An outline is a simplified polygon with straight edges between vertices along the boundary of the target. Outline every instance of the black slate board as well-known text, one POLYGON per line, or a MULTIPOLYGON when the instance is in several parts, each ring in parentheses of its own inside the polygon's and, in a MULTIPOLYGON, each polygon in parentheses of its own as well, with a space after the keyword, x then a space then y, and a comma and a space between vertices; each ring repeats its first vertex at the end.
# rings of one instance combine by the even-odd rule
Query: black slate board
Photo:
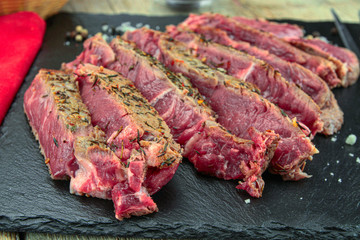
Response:
MULTIPOLYGON (((134 25, 138 23, 146 23, 153 27, 160 26, 163 30, 165 25, 179 22, 186 17, 152 17, 121 15, 114 16, 79 14, 58 14, 47 21, 48 26, 43 45, 11 107, 0 129, 0 192, 0 230, 24 232, 42 232, 70 234, 105 235, 135 237, 170 238, 198 238, 223 239, 235 237, 241 237, 265 239, 272 238, 353 238, 360 237, 360 164, 356 162, 356 157, 360 155, 360 140, 353 146, 345 145, 345 139, 351 132, 360 137, 360 97, 360 83, 346 89, 335 89, 335 94, 345 114, 345 123, 335 142, 323 136, 316 136, 314 142, 320 151, 306 167, 306 172, 313 175, 312 178, 297 182, 284 182, 277 176, 265 173, 266 188, 261 199, 251 199, 250 205, 243 202, 250 197, 245 193, 235 189, 236 182, 220 180, 198 174, 186 159, 170 183, 153 196, 160 210, 155 214, 118 221, 114 217, 112 202, 93 198, 80 197, 69 194, 69 182, 51 180, 35 139, 32 134, 23 112, 23 94, 40 68, 60 68, 60 63, 72 60, 82 49, 81 45, 72 44, 68 46, 64 45, 65 32, 73 29, 77 24, 81 24, 92 33, 100 31, 102 22, 115 26, 125 21, 129 21, 134 25)), ((290 21, 304 26, 308 33, 317 31, 335 43, 341 45, 339 36, 329 34, 334 23, 307 23, 290 21)), ((360 25, 350 24, 348 26, 356 41, 360 39, 360 25)))

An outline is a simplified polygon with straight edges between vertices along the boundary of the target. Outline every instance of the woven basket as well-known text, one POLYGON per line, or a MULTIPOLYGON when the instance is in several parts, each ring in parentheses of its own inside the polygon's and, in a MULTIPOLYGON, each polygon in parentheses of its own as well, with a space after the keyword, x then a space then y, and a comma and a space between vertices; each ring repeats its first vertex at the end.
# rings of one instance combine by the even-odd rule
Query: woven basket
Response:
POLYGON ((0 0, 0 15, 4 15, 20 11, 32 11, 37 13, 44 19, 52 15, 57 13, 66 3, 69 0, 0 0))

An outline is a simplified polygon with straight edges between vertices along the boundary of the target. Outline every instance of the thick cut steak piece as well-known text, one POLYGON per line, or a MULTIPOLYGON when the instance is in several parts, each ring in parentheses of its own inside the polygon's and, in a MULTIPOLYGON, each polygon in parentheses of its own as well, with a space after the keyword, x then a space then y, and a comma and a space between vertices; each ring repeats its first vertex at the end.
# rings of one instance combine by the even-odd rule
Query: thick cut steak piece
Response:
MULTIPOLYGON (((85 51, 81 52, 79 56, 76 58, 82 59, 86 59, 87 61, 86 63, 92 64, 96 66, 101 66, 99 65, 105 66, 114 61, 115 61, 115 55, 106 41, 105 41, 100 37, 96 37, 91 39, 93 40, 91 41, 85 41, 83 45, 84 49, 91 49, 91 51, 85 51)), ((62 67, 65 69, 70 69, 70 65, 66 66, 65 63, 62 67)))
POLYGON ((261 175, 266 168, 273 154, 278 140, 276 135, 270 131, 266 131, 262 134, 252 128, 248 129, 248 133, 252 141, 240 139, 226 131, 221 125, 217 124, 210 115, 211 111, 206 105, 196 89, 194 89, 189 81, 182 76, 178 76, 170 72, 161 64, 152 57, 119 38, 111 41, 111 46, 116 53, 117 59, 110 67, 123 74, 133 81, 140 91, 144 93, 148 98, 151 103, 160 113, 173 131, 174 135, 180 137, 176 139, 185 147, 185 151, 184 155, 192 162, 198 171, 226 179, 242 179, 238 188, 248 191, 250 195, 260 198, 264 184, 261 175), (162 91, 154 91, 148 87, 153 84, 164 89, 162 91), (135 68, 131 70, 128 66, 130 62, 135 68), (156 98, 151 98, 152 94, 157 94, 156 98))
MULTIPOLYGON (((293 83, 289 83, 279 74, 274 74, 272 67, 261 61, 245 53, 236 50, 216 43, 208 42, 196 34, 183 31, 179 31, 174 27, 169 26, 168 30, 171 37, 177 40, 184 42, 188 49, 191 49, 192 54, 197 57, 205 63, 215 69, 225 70, 227 74, 254 84, 259 87, 262 95, 285 111, 291 118, 295 117, 300 122, 304 124, 310 129, 313 136, 318 132, 323 131, 323 122, 320 117, 320 108, 309 96, 302 91, 293 83)), ((136 31, 146 31, 144 28, 136 31)), ((154 35, 160 35, 155 32, 154 35)))
POLYGON ((265 32, 269 32, 280 38, 299 38, 303 37, 304 33, 303 29, 299 26, 294 24, 283 23, 279 23, 271 21, 268 21, 264 19, 252 19, 244 17, 238 16, 234 17, 231 18, 245 25, 247 25, 253 28, 261 30, 265 32))
MULTIPOLYGON (((182 30, 173 26, 168 26, 167 30, 171 37, 175 39, 186 43, 189 48, 193 49, 193 53, 197 55, 199 59, 205 59, 207 64, 213 67, 225 69, 227 73, 236 76, 240 70, 238 66, 245 61, 250 61, 248 57, 242 53, 231 48, 225 48, 216 44, 212 43, 213 42, 232 47, 236 49, 247 53, 270 64, 276 70, 280 72, 287 81, 292 82, 298 86, 307 94, 311 97, 320 108, 321 111, 320 118, 324 123, 322 134, 330 135, 336 132, 340 129, 343 122, 343 114, 333 94, 326 83, 318 76, 309 70, 296 63, 291 63, 281 59, 265 50, 251 46, 249 43, 241 41, 235 41, 230 38, 224 30, 199 26, 193 31, 201 35, 201 38, 195 34, 182 30)), ((310 119, 298 118, 300 122, 308 123, 310 119)), ((308 125, 310 129, 314 132, 313 128, 308 125)))
POLYGON ((249 134, 245 131, 251 126, 264 131, 269 129, 274 130, 282 137, 276 150, 270 165, 270 172, 281 174, 285 180, 298 180, 308 176, 307 174, 303 173, 301 168, 304 166, 306 159, 312 159, 312 155, 318 152, 311 142, 297 126, 297 122, 291 122, 289 118, 284 116, 283 112, 273 104, 252 91, 249 90, 249 86, 245 87, 244 82, 212 69, 193 56, 182 43, 172 40, 168 41, 168 37, 163 36, 156 42, 149 38, 132 38, 129 31, 124 37, 129 40, 135 41, 137 46, 156 57, 173 71, 181 73, 189 78, 193 84, 206 98, 209 104, 218 115, 217 121, 238 137, 249 138, 249 134))
POLYGON ((90 114, 85 105, 81 102, 81 98, 77 87, 74 83, 74 76, 60 71, 53 70, 41 69, 24 95, 24 109, 35 137, 39 140, 41 151, 45 158, 45 162, 49 168, 52 179, 65 179, 69 177, 73 177, 78 168, 74 155, 73 144, 77 136, 87 136, 92 130, 90 114))
MULTIPOLYGON (((169 71, 155 59, 120 39, 115 39, 111 45, 117 55, 117 61, 105 66, 120 72, 133 81, 134 84, 157 110, 166 122, 170 128, 175 140, 184 147, 183 155, 190 160, 198 171, 225 179, 237 179, 241 180, 238 187, 247 191, 254 197, 260 197, 264 186, 261 176, 273 155, 278 141, 278 136, 269 130, 261 134, 251 127, 249 131, 252 141, 239 138, 230 133, 220 125, 214 121, 213 112, 208 108, 203 99, 196 89, 192 87, 190 82, 185 78, 169 71)), ((91 53, 92 48, 85 48, 83 53, 73 62, 66 65, 70 69, 81 62, 86 62, 90 59, 81 58, 86 55, 96 57, 96 53, 91 53)), ((92 46, 95 42, 104 41, 100 36, 95 36, 86 41, 93 41, 92 46)), ((109 55, 100 53, 99 59, 109 55)), ((104 47, 103 51, 110 50, 104 47)))
POLYGON ((143 184, 148 190, 149 194, 154 194, 172 178, 181 160, 181 148, 172 138, 170 130, 158 113, 139 92, 134 86, 132 82, 120 75, 116 72, 89 64, 81 65, 74 71, 78 76, 81 97, 91 113, 92 124, 100 127, 106 134, 107 143, 110 147, 124 164, 128 165, 134 151, 138 152, 144 160, 143 164, 146 169, 145 179, 143 184))
POLYGON ((35 136, 38 140, 51 174, 54 179, 70 178, 70 192, 79 195, 84 195, 108 199, 113 199, 115 207, 116 217, 120 220, 131 215, 142 215, 157 211, 157 207, 150 197, 142 183, 144 178, 144 168, 136 167, 138 163, 135 159, 142 159, 136 153, 132 154, 130 163, 127 168, 106 145, 105 134, 97 127, 93 128, 91 124, 91 118, 88 110, 82 102, 77 84, 73 74, 66 74, 60 71, 42 69, 26 92, 24 99, 24 107, 35 136))
POLYGON ((325 42, 320 39, 316 38, 307 38, 303 39, 290 39, 286 41, 297 47, 310 54, 316 55, 327 59, 333 62, 337 67, 337 74, 341 77, 342 81, 342 86, 347 87, 353 84, 358 80, 359 76, 359 61, 356 55, 351 51, 345 48, 335 46, 325 42))
POLYGON ((235 20, 231 19, 219 14, 214 14, 206 13, 201 15, 197 15, 191 14, 183 23, 179 24, 180 27, 187 28, 191 30, 195 29, 199 26, 206 26, 221 29, 225 31, 235 40, 239 40, 247 42, 262 49, 268 50, 271 53, 289 62, 295 62, 307 68, 315 73, 325 80, 330 87, 340 86, 341 82, 336 73, 336 68, 333 63, 321 57, 311 55, 295 47, 281 39, 269 33, 260 31, 240 23, 235 20))
POLYGON ((273 34, 279 38, 282 38, 294 46, 312 55, 320 56, 332 62, 336 67, 336 72, 340 79, 342 80, 341 85, 346 87, 355 83, 359 76, 359 61, 354 53, 347 49, 330 44, 318 38, 304 38, 302 29, 298 25, 268 21, 264 19, 251 19, 243 17, 233 17, 232 19, 256 29, 273 34))
POLYGON ((113 200, 115 209, 115 217, 120 220, 124 218, 128 218, 132 215, 138 216, 148 214, 159 210, 156 205, 149 195, 147 190, 143 185, 146 170, 145 165, 145 161, 139 152, 133 150, 126 167, 120 160, 106 145, 105 133, 101 131, 98 127, 95 127, 93 132, 90 136, 82 137, 78 137, 74 143, 74 152, 79 168, 70 182, 70 192, 79 195, 84 195, 113 200))

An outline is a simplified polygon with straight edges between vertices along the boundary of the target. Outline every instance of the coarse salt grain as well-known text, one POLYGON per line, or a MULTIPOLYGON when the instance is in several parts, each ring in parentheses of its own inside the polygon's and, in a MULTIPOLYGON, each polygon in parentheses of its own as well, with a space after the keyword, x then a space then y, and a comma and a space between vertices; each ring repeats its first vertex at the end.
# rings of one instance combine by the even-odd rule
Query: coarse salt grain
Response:
POLYGON ((325 178, 324 181, 327 181, 327 178, 325 178))
POLYGON ((339 177, 338 182, 341 183, 342 181, 341 177, 340 179, 339 177))
POLYGON ((320 36, 319 39, 327 43, 329 43, 329 41, 326 37, 322 36, 320 36))
POLYGON ((345 143, 349 145, 354 145, 356 143, 357 139, 356 135, 352 134, 350 134, 346 139, 345 143))
POLYGON ((131 26, 131 23, 129 22, 125 22, 120 25, 121 26, 116 27, 116 30, 119 31, 124 32, 128 31, 132 31, 136 29, 135 27, 131 26))
POLYGON ((351 157, 354 157, 354 154, 353 153, 349 153, 350 158, 351 157))
POLYGON ((109 36, 105 34, 103 34, 102 37, 107 43, 109 40, 109 36))
POLYGON ((336 142, 337 141, 337 137, 335 136, 331 138, 331 140, 332 142, 336 142))
POLYGON ((101 26, 101 30, 104 32, 107 32, 109 28, 109 25, 107 24, 105 24, 101 26))
POLYGON ((356 159, 357 164, 358 163, 360 163, 360 158, 358 156, 356 159))
POLYGON ((339 160, 337 160, 336 163, 339 164, 339 160))
POLYGON ((329 175, 334 176, 334 173, 332 172, 329 173, 331 174, 329 175))
POLYGON ((249 204, 251 200, 250 199, 246 199, 245 202, 247 204, 249 204))

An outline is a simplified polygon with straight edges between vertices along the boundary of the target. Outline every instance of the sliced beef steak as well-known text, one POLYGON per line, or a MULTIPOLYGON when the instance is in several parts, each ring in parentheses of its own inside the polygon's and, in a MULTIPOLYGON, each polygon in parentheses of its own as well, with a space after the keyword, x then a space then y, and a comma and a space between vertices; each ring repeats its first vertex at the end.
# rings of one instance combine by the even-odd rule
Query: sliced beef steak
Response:
POLYGON ((178 76, 170 72, 157 61, 132 45, 119 38, 112 41, 111 46, 117 55, 117 61, 110 67, 130 78, 138 88, 147 97, 151 103, 160 113, 173 131, 174 136, 178 136, 178 142, 184 145, 185 151, 184 155, 192 162, 198 171, 226 179, 242 179, 238 187, 245 190, 255 197, 260 197, 264 186, 261 174, 267 167, 277 144, 277 137, 272 131, 266 131, 262 134, 251 128, 247 130, 251 141, 238 138, 228 132, 211 117, 211 111, 206 105, 196 89, 192 88, 191 83, 182 76, 178 76), (149 89, 153 84, 164 89, 162 91, 149 89), (129 62, 134 69, 128 67, 129 62), (157 97, 150 97, 156 93, 157 97))
POLYGON ((179 145, 173 141, 169 128, 157 112, 143 97, 134 86, 132 82, 120 75, 116 72, 89 64, 81 65, 78 66, 75 72, 78 76, 81 97, 91 113, 92 121, 93 125, 98 125, 106 134, 107 143, 124 164, 129 164, 130 157, 135 150, 144 157, 144 165, 147 169, 144 184, 150 194, 154 194, 172 178, 181 160, 181 149, 179 145))
MULTIPOLYGON (((155 59, 120 39, 116 39, 111 44, 116 54, 118 60, 108 65, 108 67, 120 72, 132 80, 135 85, 158 111, 170 128, 175 140, 184 147, 184 154, 194 165, 198 171, 225 179, 238 179, 242 180, 238 187, 247 191, 254 197, 260 197, 264 186, 261 176, 273 155, 278 141, 278 136, 269 130, 261 133, 251 128, 248 133, 252 141, 241 139, 231 134, 214 120, 212 116, 213 112, 207 107, 203 99, 196 89, 192 87, 190 82, 180 75, 176 75, 166 69, 155 59)), ((79 59, 65 66, 72 67, 81 62, 87 62, 89 59, 79 59)), ((98 35, 86 41, 99 40, 98 35)), ((84 51, 91 51, 91 49, 84 49, 84 51)))
POLYGON ((212 69, 191 55, 184 45, 178 42, 176 43, 172 40, 168 41, 166 36, 162 36, 157 42, 150 38, 132 38, 131 33, 127 33, 124 37, 129 40, 135 41, 140 48, 155 56, 168 67, 172 70, 181 73, 189 78, 195 87, 206 97, 209 104, 218 115, 218 122, 238 137, 249 138, 249 134, 245 131, 252 126, 263 131, 270 129, 275 130, 282 138, 276 150, 270 165, 270 172, 281 174, 285 180, 298 180, 308 176, 300 170, 304 165, 306 159, 311 159, 313 154, 318 152, 311 142, 297 126, 296 122, 291 122, 289 118, 285 117, 279 109, 273 104, 252 91, 242 82, 218 71, 212 69))
POLYGON ((81 52, 74 61, 67 63, 62 63, 62 69, 67 71, 76 69, 78 65, 82 64, 84 59, 86 59, 86 63, 92 64, 96 66, 106 66, 110 63, 114 62, 116 58, 115 54, 111 48, 107 43, 107 42, 103 40, 101 34, 97 34, 91 38, 91 40, 84 41, 83 47, 86 51, 81 52))
MULTIPOLYGON (((295 63, 291 63, 281 59, 265 50, 254 47, 246 42, 232 40, 224 30, 199 26, 194 31, 199 34, 201 34, 201 38, 195 34, 179 29, 174 26, 168 26, 167 30, 171 37, 175 39, 186 43, 189 48, 193 49, 193 53, 200 59, 206 59, 206 63, 213 67, 220 67, 226 70, 228 74, 236 76, 241 69, 237 66, 242 66, 244 61, 249 61, 250 58, 243 54, 230 48, 226 48, 210 42, 207 40, 232 47, 236 49, 247 53, 270 64, 275 70, 279 71, 286 80, 295 84, 311 97, 320 108, 321 112, 320 118, 324 123, 324 125, 322 133, 328 135, 335 133, 340 129, 343 122, 343 114, 333 94, 325 82, 315 74, 309 70, 295 63)), ((311 129, 313 133, 317 130, 316 127, 311 127, 311 120, 307 116, 298 118, 299 121, 305 123, 311 129)), ((295 106, 304 110, 301 106, 295 106)), ((136 30, 134 34, 141 30, 136 30)), ((282 107, 282 105, 278 103, 278 106, 282 107)), ((291 113, 287 112, 292 117, 291 113)), ((301 111, 299 113, 301 116, 301 111)))
POLYGON ((252 19, 244 17, 238 16, 237 16, 232 18, 233 19, 245 25, 247 25, 253 28, 258 29, 265 32, 269 32, 280 38, 299 38, 303 37, 304 32, 302 28, 300 26, 293 24, 283 23, 279 23, 271 21, 268 21, 264 19, 252 19))
POLYGON ((139 152, 133 151, 126 166, 119 159, 107 146, 105 135, 97 126, 90 136, 76 138, 74 145, 74 150, 79 168, 76 172, 74 178, 71 178, 70 187, 70 192, 79 195, 84 195, 113 200, 115 209, 115 217, 120 220, 124 218, 128 218, 132 215, 138 216, 148 214, 159 210, 156 205, 149 195, 147 190, 143 185, 145 177, 146 167, 144 158, 139 152))
POLYGON ((98 127, 95 127, 93 131, 87 136, 78 137, 74 142, 74 154, 79 168, 76 172, 74 177, 71 178, 70 185, 70 192, 79 195, 84 195, 86 194, 90 196, 106 199, 111 199, 111 192, 114 186, 119 183, 126 180, 126 172, 125 165, 121 163, 114 153, 107 147, 105 135, 98 127))
MULTIPOLYGON (((32 84, 25 94, 24 101, 25 112, 35 135, 38 139, 43 153, 49 166, 51 175, 55 179, 71 178, 70 187, 71 193, 109 199, 113 199, 115 207, 116 217, 120 220, 131 215, 140 215, 157 211, 157 207, 148 194, 146 188, 142 187, 144 169, 131 166, 139 164, 132 160, 127 168, 106 145, 105 134, 97 127, 93 128, 90 123, 91 119, 88 110, 81 100, 79 90, 73 75, 59 71, 42 69, 35 78, 32 84), (124 192, 118 193, 120 188, 124 192), (124 185, 131 186, 125 189, 124 185)), ((132 154, 131 159, 139 158, 136 154, 132 154)))
POLYGON ((320 118, 320 108, 309 96, 302 91, 293 83, 289 83, 283 78, 279 74, 275 74, 272 68, 264 62, 257 59, 247 54, 225 46, 210 42, 208 42, 196 34, 183 31, 178 31, 169 27, 169 33, 174 39, 179 40, 185 43, 188 49, 191 49, 192 54, 200 59, 209 66, 226 71, 226 73, 235 77, 254 84, 258 86, 263 96, 272 102, 276 104, 288 114, 292 118, 296 117, 298 121, 304 124, 310 129, 313 136, 318 132, 323 131, 323 122, 320 118), (283 94, 285 91, 287 94, 283 94))
POLYGON ((100 37, 96 37, 91 41, 85 41, 84 44, 84 48, 90 50, 88 51, 84 51, 77 57, 80 59, 88 59, 87 63, 89 63, 97 66, 100 65, 104 65, 104 66, 111 62, 115 61, 115 56, 109 45, 99 36, 100 37))
POLYGON ((92 130, 90 114, 85 105, 81 102, 81 98, 77 87, 74 83, 74 76, 60 71, 41 69, 24 95, 24 109, 33 132, 40 144, 41 151, 45 158, 45 162, 48 166, 52 179, 65 179, 69 177, 73 177, 78 168, 74 155, 73 144, 77 136, 87 136, 92 130))
POLYGON ((282 38, 294 46, 310 54, 322 57, 332 62, 336 67, 336 72, 339 78, 342 80, 341 85, 346 87, 355 83, 359 76, 359 62, 355 54, 347 49, 335 46, 317 38, 304 38, 302 29, 298 26, 294 24, 280 23, 273 22, 262 19, 251 19, 243 17, 233 17, 233 19, 243 24, 262 31, 271 33, 280 38, 282 38))
POLYGON ((206 13, 201 15, 196 15, 192 14, 182 23, 178 26, 192 30, 197 29, 197 26, 206 26, 221 29, 225 31, 235 40, 239 40, 247 42, 262 49, 268 50, 271 53, 289 62, 295 62, 314 72, 327 82, 330 87, 340 86, 341 82, 336 73, 336 68, 333 63, 321 57, 311 55, 298 49, 297 48, 269 33, 260 31, 240 23, 235 20, 231 19, 219 14, 214 14, 206 13))
POLYGON ((351 51, 345 48, 335 46, 325 42, 320 39, 316 38, 308 38, 304 39, 291 39, 286 41, 308 53, 326 58, 333 62, 337 67, 337 74, 341 77, 342 81, 342 86, 347 87, 353 84, 358 80, 359 76, 359 61, 356 55, 351 51))

